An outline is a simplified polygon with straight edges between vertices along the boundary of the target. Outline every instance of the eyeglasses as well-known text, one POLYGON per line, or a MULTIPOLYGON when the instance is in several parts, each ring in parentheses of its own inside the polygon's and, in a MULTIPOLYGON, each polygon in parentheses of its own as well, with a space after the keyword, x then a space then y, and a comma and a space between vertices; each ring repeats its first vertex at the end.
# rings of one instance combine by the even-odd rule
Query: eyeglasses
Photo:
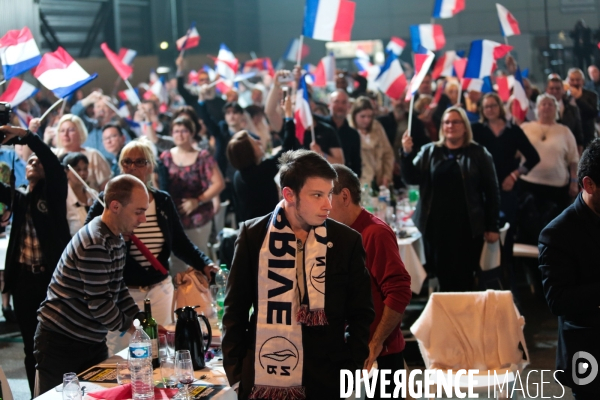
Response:
POLYGON ((130 167, 135 164, 135 167, 141 168, 146 166, 151 163, 150 162, 149 160, 145 159, 140 159, 132 160, 128 158, 121 160, 121 165, 125 167, 130 167))
POLYGON ((447 120, 442 122, 444 123, 442 124, 447 125, 459 125, 463 124, 463 121, 461 120, 447 120))
POLYGON ((484 109, 494 109, 499 107, 500 106, 496 103, 492 103, 494 104, 491 104, 483 106, 484 109))

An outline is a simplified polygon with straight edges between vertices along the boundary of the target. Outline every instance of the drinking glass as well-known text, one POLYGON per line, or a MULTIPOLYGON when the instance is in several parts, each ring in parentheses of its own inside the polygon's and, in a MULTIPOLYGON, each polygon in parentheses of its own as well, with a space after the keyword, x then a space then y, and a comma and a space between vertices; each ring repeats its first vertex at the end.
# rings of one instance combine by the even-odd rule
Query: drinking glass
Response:
POLYGON ((165 388, 173 388, 177 387, 178 378, 175 372, 175 357, 165 357, 160 359, 160 367, 162 379, 164 384, 165 388))
POLYGON ((195 380, 194 373, 193 365, 191 359, 180 358, 175 360, 175 372, 179 382, 183 384, 185 387, 186 400, 190 400, 189 391, 189 385, 195 380))
POLYGON ((62 396, 63 400, 81 400, 81 391, 79 381, 77 375, 74 373, 67 373, 63 375, 63 387, 62 396))
POLYGON ((175 356, 175 332, 168 332, 166 333, 166 337, 168 352, 168 356, 173 357, 175 356))
POLYGON ((129 368, 129 364, 126 360, 122 362, 118 362, 116 365, 117 377, 117 381, 119 385, 123 385, 126 384, 131 383, 131 373, 129 368))
POLYGON ((191 354, 189 350, 177 350, 175 354, 175 361, 182 360, 190 360, 191 362, 191 354))
POLYGON ((168 343, 167 340, 167 336, 162 334, 160 334, 157 339, 158 345, 158 354, 159 360, 166 357, 171 356, 169 353, 168 343))

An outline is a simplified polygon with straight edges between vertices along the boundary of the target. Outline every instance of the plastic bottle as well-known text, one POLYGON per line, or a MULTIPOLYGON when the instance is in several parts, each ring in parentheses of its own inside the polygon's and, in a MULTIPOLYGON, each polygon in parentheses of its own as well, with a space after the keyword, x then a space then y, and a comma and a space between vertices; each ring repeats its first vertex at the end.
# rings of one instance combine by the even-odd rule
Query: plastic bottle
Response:
POLYGON ((366 211, 373 213, 374 211, 374 206, 373 206, 369 187, 366 183, 361 190, 361 203, 362 207, 364 207, 366 211))
POLYGON ((220 325, 222 323, 222 319, 224 312, 224 302, 226 290, 227 281, 229 272, 225 264, 220 264, 220 271, 216 274, 215 278, 215 282, 218 288, 216 297, 217 307, 217 317, 220 325))
POLYGON ((152 349, 151 341, 148 335, 145 333, 139 320, 135 319, 134 324, 136 330, 130 341, 129 348, 129 366, 131 373, 131 378, 132 396, 133 400, 154 400, 154 389, 152 377, 153 373, 151 353, 152 349))
POLYGON ((143 329, 150 339, 151 343, 152 356, 152 364, 153 368, 159 368, 160 366, 158 351, 158 325, 156 321, 152 316, 150 299, 145 299, 144 304, 145 319, 142 321, 142 325, 143 329))
POLYGON ((386 217, 389 199, 390 195, 389 191, 386 186, 381 186, 379 189, 378 202, 377 211, 378 209, 377 215, 382 221, 386 221, 386 217))

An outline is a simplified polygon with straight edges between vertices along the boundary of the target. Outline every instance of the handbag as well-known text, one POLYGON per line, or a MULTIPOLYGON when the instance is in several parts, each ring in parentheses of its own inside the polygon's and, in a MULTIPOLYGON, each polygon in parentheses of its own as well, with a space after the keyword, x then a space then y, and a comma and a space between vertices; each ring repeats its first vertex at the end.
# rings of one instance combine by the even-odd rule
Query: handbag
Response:
POLYGON ((174 292, 172 311, 172 317, 174 314, 174 310, 186 306, 199 306, 194 310, 199 314, 202 312, 207 318, 211 318, 215 315, 215 310, 213 306, 213 300, 209 286, 209 282, 203 273, 189 266, 186 271, 177 274, 175 278, 175 284, 176 288, 174 292))

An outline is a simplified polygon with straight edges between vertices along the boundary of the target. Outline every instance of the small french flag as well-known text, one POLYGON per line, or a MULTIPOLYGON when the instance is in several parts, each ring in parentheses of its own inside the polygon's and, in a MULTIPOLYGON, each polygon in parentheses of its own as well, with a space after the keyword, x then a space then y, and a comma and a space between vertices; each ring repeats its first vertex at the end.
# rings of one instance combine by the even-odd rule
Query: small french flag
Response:
POLYGON ((208 76, 210 81, 212 82, 216 80, 218 77, 216 71, 209 66, 208 65, 204 65, 202 69, 205 71, 208 76))
POLYGON ((391 52, 397 56, 400 56, 406 46, 406 42, 402 39, 398 37, 391 37, 390 41, 389 42, 386 47, 386 50, 391 52))
POLYGON ((215 63, 215 69, 217 74, 224 78, 228 80, 233 81, 238 70, 239 65, 238 60, 231 51, 225 44, 221 44, 220 49, 218 55, 216 59, 214 59, 215 63))
POLYGON ((41 61, 33 73, 34 77, 38 79, 40 83, 50 90, 59 98, 64 98, 97 77, 97 74, 90 75, 60 46, 55 52, 47 53, 42 57, 41 61))
POLYGON ((31 69, 39 64, 42 58, 39 50, 31 32, 27 26, 20 30, 9 30, 0 40, 0 58, 3 68, 4 80, 8 80, 25 72, 31 69))
POLYGON ((313 121, 308 94, 307 85, 305 80, 306 74, 301 77, 296 95, 295 108, 294 112, 295 128, 296 137, 301 144, 304 142, 304 132, 313 125, 313 121))
POLYGON ((513 94, 514 100, 512 106, 512 112, 517 118, 521 120, 525 120, 528 108, 529 108, 529 98, 528 98, 524 88, 521 72, 518 65, 514 75, 514 79, 513 94))
POLYGON ((441 18, 443 19, 452 17, 465 9, 465 0, 436 0, 434 5, 433 18, 441 18))
POLYGON ((133 61, 137 54, 136 50, 131 49, 121 48, 118 54, 118 58, 125 64, 131 66, 133 61))
POLYGON ((4 93, 0 97, 0 101, 3 102, 10 103, 13 108, 17 106, 28 99, 36 94, 39 90, 39 89, 27 82, 21 80, 17 78, 12 78, 9 83, 4 93))
POLYGON ((200 40, 201 38, 196 28, 196 23, 193 21, 186 35, 180 38, 176 42, 176 46, 178 51, 187 50, 199 46, 200 40))
POLYGON ((117 54, 116 54, 110 49, 106 43, 102 43, 100 46, 106 57, 118 74, 123 80, 127 80, 133 72, 133 68, 127 64, 122 61, 117 54))
POLYGON ((432 51, 421 46, 415 54, 414 56, 415 74, 411 80, 410 89, 407 95, 406 99, 410 100, 410 97, 416 93, 423 80, 427 74, 435 57, 435 55, 432 51))
POLYGON ((503 6, 497 3, 496 5, 502 33, 504 37, 508 37, 521 34, 519 26, 517 21, 513 15, 503 6))
POLYGON ((435 51, 442 49, 445 45, 446 41, 442 26, 438 24, 422 24, 418 25, 411 25, 410 30, 413 49, 417 49, 421 46, 428 50, 435 51))
POLYGON ((312 39, 328 41, 351 41, 351 32, 354 21, 355 9, 356 4, 348 0, 306 0, 303 28, 303 35, 312 39))
POLYGON ((455 76, 454 66, 454 62, 457 58, 457 52, 452 50, 450 51, 446 51, 442 57, 438 58, 434 67, 432 74, 432 79, 435 80, 441 77, 450 77, 455 76))
POLYGON ((496 66, 496 60, 505 56, 514 47, 487 40, 476 40, 471 43, 468 60, 464 77, 481 79, 491 75, 496 66))
POLYGON ((462 88, 464 92, 473 91, 484 93, 494 92, 492 87, 490 77, 486 77, 482 79, 472 78, 466 78, 462 80, 462 88))
MULTIPOLYGON (((290 41, 287 47, 283 56, 284 59, 292 62, 296 62, 298 55, 300 43, 300 38, 295 38, 290 41)), ((302 48, 300 54, 301 59, 309 55, 310 49, 308 45, 302 43, 302 48)))
POLYGON ((391 52, 385 63, 382 67, 376 81, 381 91, 385 93, 389 97, 396 100, 401 98, 407 85, 406 77, 398 59, 396 55, 391 52))
POLYGON ((139 97, 139 93, 135 90, 128 89, 118 92, 119 98, 123 101, 128 101, 131 105, 136 106, 140 103, 139 97))
POLYGON ((336 67, 335 58, 332 52, 329 55, 322 58, 318 64, 314 73, 314 78, 313 87, 324 87, 330 82, 335 82, 335 75, 336 67))

